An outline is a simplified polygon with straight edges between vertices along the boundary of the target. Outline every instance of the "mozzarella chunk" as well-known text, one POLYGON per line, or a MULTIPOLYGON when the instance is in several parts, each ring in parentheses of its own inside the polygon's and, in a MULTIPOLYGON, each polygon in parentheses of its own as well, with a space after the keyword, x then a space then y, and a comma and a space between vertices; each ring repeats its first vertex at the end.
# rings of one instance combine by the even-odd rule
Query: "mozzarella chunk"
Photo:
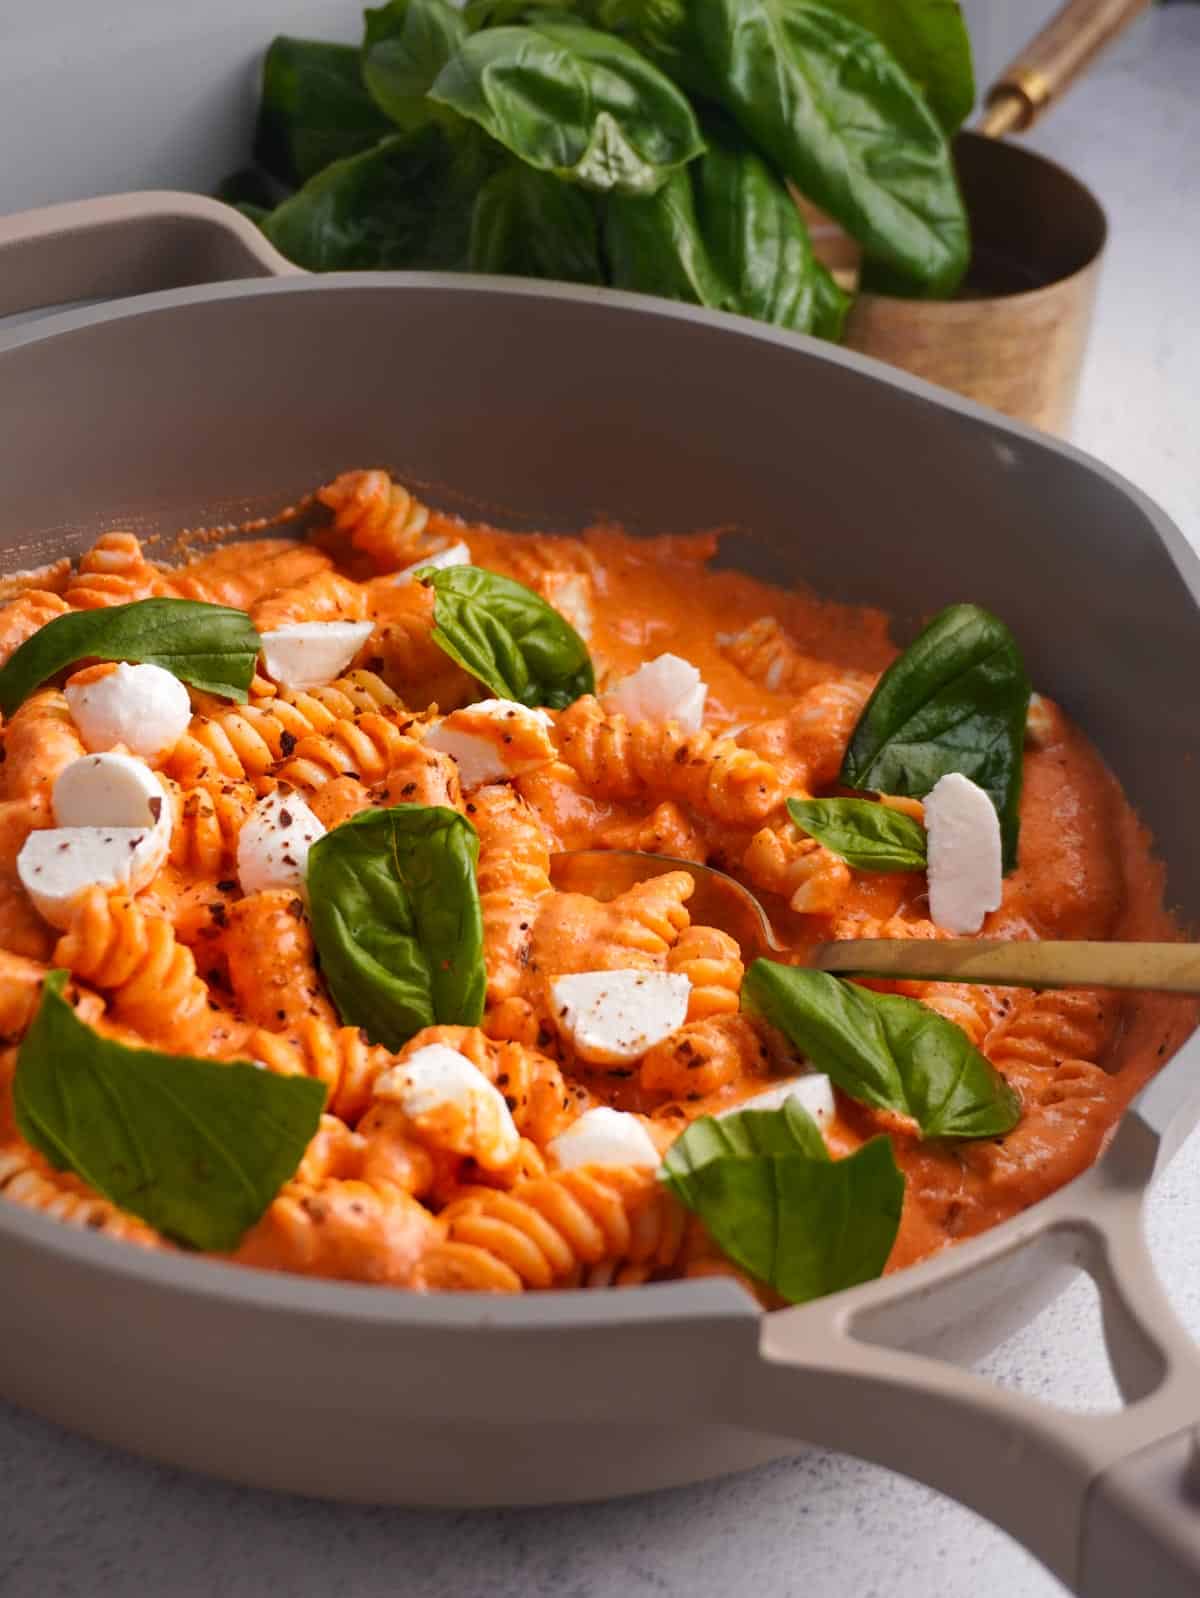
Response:
POLYGON ((291 624, 262 634, 262 653, 268 676, 289 689, 300 689, 327 684, 339 676, 348 667, 372 633, 374 624, 370 622, 329 621, 291 624))
POLYGON ((1002 854, 999 818, 988 793, 961 773, 943 775, 924 800, 924 816, 928 839, 928 887, 931 919, 940 927, 957 935, 978 932, 987 913, 999 907, 1002 896, 1002 854))
POLYGON ((618 682, 604 697, 605 709, 625 715, 629 721, 674 722, 685 732, 698 731, 701 725, 707 692, 707 687, 695 666, 678 656, 666 653, 638 668, 634 673, 618 682))
POLYGON ((54 783, 52 799, 55 818, 60 827, 101 829, 119 827, 165 830, 169 840, 172 819, 167 795, 160 780, 144 761, 118 751, 84 755, 65 766, 54 783))
POLYGON ((549 1140, 546 1148, 560 1170, 583 1166, 659 1166, 661 1157, 642 1120, 638 1116, 606 1107, 596 1107, 585 1112, 561 1134, 549 1140))
POLYGON ((60 930, 69 926, 72 907, 81 893, 92 886, 102 886, 106 891, 135 893, 147 886, 165 861, 170 835, 169 824, 165 827, 74 826, 30 832, 17 858, 17 875, 39 913, 60 930))
POLYGON ((837 1109, 830 1077, 821 1073, 810 1073, 786 1080, 719 1113, 716 1118, 746 1110, 777 1110, 790 1100, 798 1102, 824 1132, 833 1119, 837 1109))
POLYGON ((594 1063, 621 1063, 635 1060, 679 1028, 686 1018, 691 988, 687 975, 640 969, 622 969, 564 975, 550 986, 556 1025, 570 1039, 579 1057, 594 1063))
POLYGON ((416 1130, 438 1148, 472 1158, 485 1169, 501 1169, 511 1164, 519 1152, 520 1137, 505 1099, 476 1066, 460 1052, 440 1043, 417 1048, 409 1057, 384 1072, 374 1084, 375 1097, 397 1102, 416 1130))
POLYGON ((242 891, 248 894, 275 889, 302 889, 305 883, 308 853, 313 843, 325 834, 325 828, 302 797, 285 786, 260 799, 241 828, 237 846, 237 871, 242 891))
POLYGON ((573 571, 548 571, 542 574, 538 587, 539 594, 557 610, 585 642, 590 642, 594 626, 594 615, 592 601, 592 580, 587 574, 573 571))
POLYGON ((90 751, 105 751, 121 744, 133 754, 149 761, 164 760, 190 725, 191 709, 187 687, 170 672, 154 664, 105 663, 77 672, 65 685, 65 697, 83 742, 90 751))
POLYGON ((553 724, 547 712, 504 699, 489 699, 452 712, 431 728, 424 740, 425 745, 449 755, 456 761, 464 790, 514 777, 547 764, 555 755, 550 733, 553 724))
POLYGON ((442 569, 471 564, 471 551, 466 543, 460 541, 417 562, 400 570, 394 574, 393 583, 398 586, 413 580, 418 572, 428 568, 442 569))

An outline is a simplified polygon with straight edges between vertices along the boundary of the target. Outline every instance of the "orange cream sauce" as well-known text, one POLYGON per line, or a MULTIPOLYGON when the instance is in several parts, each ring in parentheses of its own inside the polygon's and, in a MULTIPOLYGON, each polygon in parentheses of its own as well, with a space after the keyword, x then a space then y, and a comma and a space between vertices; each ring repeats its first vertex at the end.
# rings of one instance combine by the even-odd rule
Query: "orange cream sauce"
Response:
MULTIPOLYGON (((1053 1044, 1047 1061, 1016 1058, 1020 1045, 1003 1046, 1004 1033, 1037 999, 1025 990, 987 990, 996 1023, 980 1042, 1022 1094, 1023 1118, 1012 1134, 984 1145, 921 1142, 898 1121, 839 1096, 839 1114, 830 1142, 846 1154, 879 1132, 890 1132, 907 1184, 903 1221, 888 1269, 901 1267, 1010 1217, 1078 1174, 1098 1156, 1130 1099, 1183 1042, 1196 1023, 1196 1005, 1159 995, 1091 994, 1102 1014, 1085 1036, 1065 1033, 1064 1046, 1100 1039, 1096 1071, 1078 1097, 1062 1096, 1055 1080, 1072 1056, 1053 1044)), ((613 529, 584 534, 597 600, 591 652, 604 667, 600 687, 668 649, 696 664, 709 687, 706 725, 734 728, 786 716, 795 696, 758 685, 730 661, 719 642, 767 615, 776 618, 803 652, 826 665, 828 678, 879 673, 896 657, 884 613, 825 601, 801 590, 787 593, 739 572, 709 567, 716 536, 634 540, 613 529)), ((1180 933, 1163 906, 1164 875, 1150 841, 1097 752, 1078 730, 1065 726, 1062 741, 1050 749, 1025 751, 1019 867, 1006 879, 1002 906, 985 921, 980 937, 1171 939, 1180 933)), ((929 915, 923 876, 853 873, 852 887, 836 916, 782 914, 802 963, 804 946, 835 935, 854 936, 857 922, 919 921, 929 915)), ((563 850, 610 846, 620 829, 644 823, 648 806, 596 801, 553 771, 520 784, 563 850)), ((589 1080, 589 1087, 607 1102, 678 1126, 760 1092, 773 1079, 772 1062, 764 1059, 762 1073, 688 1100, 663 1102, 632 1078, 589 1080)), ((513 536, 469 529, 474 562, 521 577, 513 536)), ((726 865, 721 828, 707 827, 713 862, 726 865)), ((944 985, 896 983, 893 990, 928 997, 944 985)))

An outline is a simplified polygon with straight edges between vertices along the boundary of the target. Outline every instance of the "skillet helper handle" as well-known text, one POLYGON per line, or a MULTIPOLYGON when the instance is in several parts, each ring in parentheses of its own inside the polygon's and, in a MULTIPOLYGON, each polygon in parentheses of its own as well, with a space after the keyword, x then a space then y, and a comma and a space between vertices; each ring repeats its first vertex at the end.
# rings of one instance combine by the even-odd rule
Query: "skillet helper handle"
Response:
POLYGON ((147 191, 65 203, 0 217, 0 317, 86 299, 116 298, 170 288, 244 278, 289 275, 299 270, 276 251, 248 218, 219 201, 184 192, 147 191))
POLYGON ((1063 95, 1105 47, 1151 4, 1153 0, 1069 0, 999 77, 986 95, 985 108, 976 131, 996 137, 1029 129, 1051 105, 1063 95))
POLYGON ((1133 1107, 1105 1159, 1092 1172, 1008 1224, 1017 1234, 1005 1249, 987 1251, 966 1270, 948 1255, 856 1290, 765 1317, 759 1367, 741 1397, 753 1424, 878 1462, 944 1492, 1012 1534, 1081 1598, 1197 1598, 1200 1582, 1200 1349, 1176 1319, 1158 1281, 1143 1231, 1142 1195, 1152 1173, 1168 1154, 1171 1141, 1133 1107), (1113 1413, 1073 1413, 998 1386, 969 1370, 913 1350, 973 1312, 990 1317, 1030 1273, 1067 1266, 1085 1268, 1099 1289, 1106 1346, 1125 1407, 1113 1413))

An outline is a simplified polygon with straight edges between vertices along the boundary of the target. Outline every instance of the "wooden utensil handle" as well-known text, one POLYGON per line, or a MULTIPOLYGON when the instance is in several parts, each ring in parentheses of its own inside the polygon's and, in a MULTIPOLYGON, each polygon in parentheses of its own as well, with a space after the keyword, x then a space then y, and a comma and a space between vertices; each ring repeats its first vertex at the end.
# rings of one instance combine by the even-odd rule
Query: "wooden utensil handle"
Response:
POLYGON ((1065 986, 1108 987, 1200 995, 1200 945, 1188 943, 1055 942, 949 939, 945 940, 848 940, 818 945, 810 954, 810 966, 823 971, 894 978, 959 981, 1044 988, 1065 986))
POLYGON ((1069 0, 1000 76, 989 91, 978 131, 994 136, 1028 129, 1081 75, 1098 53, 1151 4, 1151 0, 1069 0))

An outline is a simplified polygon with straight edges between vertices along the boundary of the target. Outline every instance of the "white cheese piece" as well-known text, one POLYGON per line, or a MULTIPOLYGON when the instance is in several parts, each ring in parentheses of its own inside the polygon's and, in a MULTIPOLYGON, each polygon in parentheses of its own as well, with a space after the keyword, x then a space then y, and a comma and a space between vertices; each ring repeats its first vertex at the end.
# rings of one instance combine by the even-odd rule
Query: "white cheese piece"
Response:
POLYGON ((659 1166, 661 1157, 641 1119, 635 1115, 602 1106, 585 1112, 561 1134, 549 1140, 545 1148, 561 1170, 583 1166, 659 1166))
POLYGON ((747 1110, 777 1110, 790 1100, 796 1100, 823 1131, 835 1116, 836 1106, 830 1077, 821 1073, 811 1073, 786 1080, 719 1113, 717 1118, 747 1110))
POLYGON ((620 681, 604 695, 605 709, 624 715, 631 722, 659 722, 674 721, 685 733, 700 729, 708 689, 697 668, 689 662, 673 654, 666 653, 638 668, 635 672, 620 681))
POLYGON ((440 1043, 423 1046, 382 1074, 374 1084, 375 1097, 398 1102, 405 1115, 440 1148, 474 1158, 484 1169, 501 1169, 512 1163, 519 1151, 520 1137, 505 1099, 476 1066, 460 1052, 440 1043))
POLYGON ((327 684, 337 678, 348 667, 373 632, 373 622, 330 621, 291 624, 262 634, 262 653, 267 673, 272 679, 288 688, 300 689, 327 684))
POLYGON ((427 568, 442 569, 471 564, 471 552, 466 542, 458 542, 396 572, 393 578, 393 583, 398 586, 413 580, 418 572, 427 568))
POLYGON ((165 830, 169 841, 172 818, 167 795, 159 779, 144 761, 124 753, 106 752, 79 757, 63 768, 55 782, 52 795, 55 819, 61 828, 101 828, 124 827, 165 830))
POLYGON ((586 573, 549 571, 542 574, 538 587, 541 596, 557 610, 585 642, 590 642, 594 626, 594 614, 592 602, 592 580, 586 573))
POLYGON ((464 790, 503 780, 543 766, 555 756, 550 738, 551 718, 544 709, 532 709, 510 700, 492 698, 453 712, 432 727, 423 740, 426 746, 450 755, 456 761, 464 790))
POLYGON ((957 935, 978 932, 987 913, 999 907, 1002 896, 1002 858, 1000 825, 995 807, 985 791, 961 773, 943 775, 923 801, 927 840, 930 917, 939 927, 957 935))
POLYGON ((580 1057, 594 1063, 621 1063, 635 1060, 684 1024, 692 985, 684 974, 636 969, 622 969, 564 975, 550 986, 556 1026, 569 1038, 580 1057))
POLYGON ((305 883, 308 853, 313 843, 324 835, 326 829, 302 797, 285 786, 260 799, 241 828, 237 846, 237 870, 242 891, 248 894, 275 889, 302 889, 305 883))
POLYGON ((168 827, 74 826, 31 832, 16 859, 18 876, 41 916, 60 929, 69 925, 72 906, 82 892, 95 885, 108 891, 136 893, 149 884, 166 858, 170 832, 168 827))
POLYGON ((110 750, 119 744, 148 761, 163 760, 169 755, 190 724, 191 708, 187 689, 177 677, 157 665, 119 663, 104 667, 89 668, 75 675, 65 686, 65 697, 85 747, 93 751, 110 750))

